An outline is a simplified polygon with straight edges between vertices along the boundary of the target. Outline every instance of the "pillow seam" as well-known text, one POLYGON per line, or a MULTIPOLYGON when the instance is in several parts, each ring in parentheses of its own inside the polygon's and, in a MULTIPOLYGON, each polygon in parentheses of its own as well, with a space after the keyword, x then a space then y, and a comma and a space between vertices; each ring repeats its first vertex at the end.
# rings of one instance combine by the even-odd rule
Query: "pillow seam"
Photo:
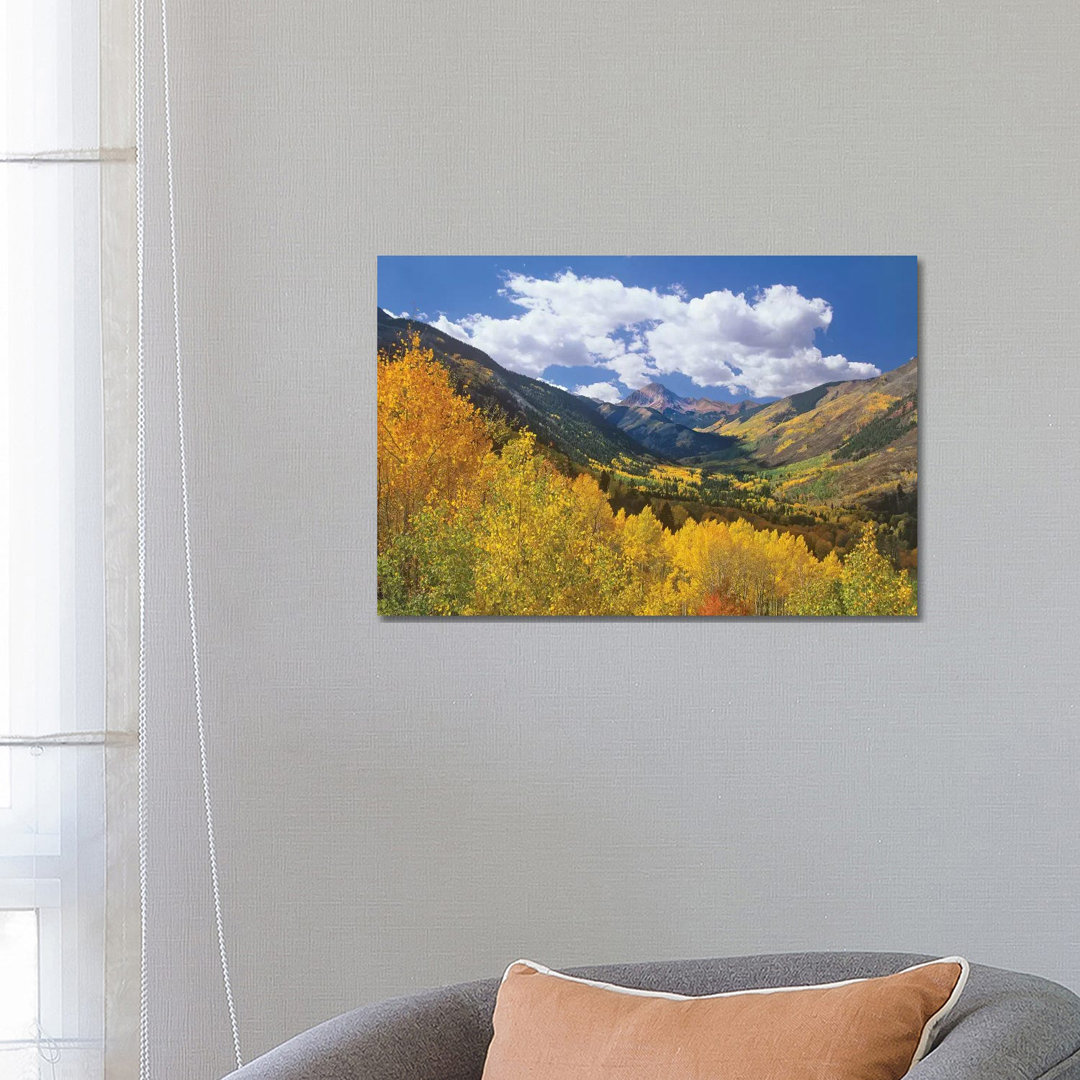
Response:
POLYGON ((909 971, 931 966, 935 963, 958 962, 961 969, 958 979, 946 1000, 936 1013, 927 1020, 920 1033, 920 1037, 910 1065, 909 1070, 926 1058, 941 1026, 955 1008, 967 984, 970 974, 970 964, 966 959, 955 955, 904 970, 909 971))
MULTIPOLYGON (((530 968, 537 974, 566 980, 633 996, 649 997, 673 1000, 697 1000, 727 998, 743 995, 764 995, 772 993, 784 993, 818 989, 833 989, 907 973, 943 963, 958 963, 961 967, 961 975, 957 982, 966 984, 970 966, 966 958, 956 955, 952 955, 922 962, 883 976, 863 976, 831 982, 787 985, 744 989, 701 995, 686 995, 670 992, 646 990, 570 974, 524 958, 513 961, 506 968, 500 980, 500 985, 505 981, 514 967, 519 965, 530 968)), ((955 1003, 951 999, 960 995, 954 988, 943 1008, 945 1012, 930 1018, 929 1023, 937 1018, 943 1021, 955 1003)))

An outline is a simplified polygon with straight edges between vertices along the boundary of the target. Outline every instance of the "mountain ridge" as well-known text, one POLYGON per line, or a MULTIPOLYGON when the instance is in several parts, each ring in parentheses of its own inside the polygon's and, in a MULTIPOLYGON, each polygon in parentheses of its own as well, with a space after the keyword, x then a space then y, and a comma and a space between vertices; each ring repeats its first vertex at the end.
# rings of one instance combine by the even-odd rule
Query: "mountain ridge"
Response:
POLYGON ((748 415, 763 407, 763 403, 748 399, 737 402, 723 402, 704 397, 694 398, 682 397, 661 383, 655 381, 633 391, 621 400, 620 405, 626 407, 643 407, 658 412, 669 421, 691 428, 705 428, 729 418, 748 415))
POLYGON ((632 392, 618 404, 599 402, 504 368, 483 351, 416 320, 398 318, 378 309, 378 338, 380 351, 415 333, 449 371, 455 386, 483 411, 498 410, 515 425, 531 428, 541 440, 583 467, 602 468, 632 458, 647 471, 657 465, 770 477, 783 497, 803 503, 881 507, 902 498, 913 507, 917 481, 918 357, 873 379, 830 382, 772 402, 717 402, 707 398, 685 399, 657 381, 632 392))
POLYGON ((595 461, 610 461, 621 455, 639 457, 650 463, 656 458, 652 451, 598 413, 594 402, 552 385, 506 369, 481 350, 418 320, 396 317, 379 307, 377 319, 378 350, 391 349, 415 333, 424 347, 431 349, 435 357, 449 372, 456 387, 484 412, 497 410, 518 426, 528 427, 542 440, 582 465, 595 461))
POLYGON ((824 383, 811 389, 767 404, 752 415, 720 421, 707 429, 712 433, 736 436, 751 445, 755 457, 765 466, 787 465, 837 449, 861 428, 905 398, 916 399, 918 383, 918 359, 914 356, 904 364, 871 379, 824 383))

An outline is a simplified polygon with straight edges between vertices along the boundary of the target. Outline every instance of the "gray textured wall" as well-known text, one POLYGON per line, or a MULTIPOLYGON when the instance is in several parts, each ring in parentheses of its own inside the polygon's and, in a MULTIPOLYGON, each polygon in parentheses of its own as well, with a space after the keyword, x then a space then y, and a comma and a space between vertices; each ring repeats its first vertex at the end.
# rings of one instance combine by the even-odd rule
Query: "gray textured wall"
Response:
MULTIPOLYGON (((1077 612, 1079 577, 1074 532, 1080 368, 1076 353, 1078 8, 1072 2, 615 2, 246 3, 193 0, 172 12, 174 97, 194 542, 223 889, 242 1034, 252 1054, 340 1009, 422 986, 495 973, 521 954, 552 964, 812 948, 871 948, 955 953, 1080 985, 1077 612), (380 624, 374 616, 374 273, 376 253, 917 253, 921 259, 921 619, 917 622, 500 622, 380 624)), ((189 714, 168 375, 151 385, 154 780, 155 1030, 159 1075, 210 1077, 230 1065, 203 857, 194 737, 189 714)), ((150 304, 159 361, 167 363, 168 329, 159 280, 150 304)), ((151 255, 164 254, 157 213, 151 255)))

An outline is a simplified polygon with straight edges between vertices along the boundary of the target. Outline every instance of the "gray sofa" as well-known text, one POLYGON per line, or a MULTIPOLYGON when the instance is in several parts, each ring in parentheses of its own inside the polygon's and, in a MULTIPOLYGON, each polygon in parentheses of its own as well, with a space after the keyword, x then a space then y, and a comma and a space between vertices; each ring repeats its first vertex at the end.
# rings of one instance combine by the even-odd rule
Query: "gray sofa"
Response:
MULTIPOLYGON (((480 1080, 492 1031, 491 1020, 498 983, 497 978, 437 989, 357 1009, 303 1033, 232 1074, 228 1080, 480 1080)), ((929 1055, 908 1073, 910 1080, 1080 1080, 1080 1000, 1068 990, 1044 979, 972 964, 969 981, 929 1055)), ((801 985, 888 974, 932 958, 891 953, 808 953, 618 965, 575 969, 572 973, 621 985, 693 995, 781 985, 801 985)))

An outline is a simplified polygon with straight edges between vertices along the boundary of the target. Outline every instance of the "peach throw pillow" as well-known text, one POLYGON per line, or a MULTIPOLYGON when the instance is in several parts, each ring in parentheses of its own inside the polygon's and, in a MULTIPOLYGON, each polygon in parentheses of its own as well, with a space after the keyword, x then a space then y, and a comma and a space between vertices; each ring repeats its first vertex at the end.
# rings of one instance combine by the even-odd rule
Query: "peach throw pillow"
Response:
POLYGON ((499 988, 494 1015, 494 1033, 482 1080, 898 1080, 928 1052, 934 1031, 954 1005, 968 977, 967 961, 953 957, 924 964, 887 976, 816 986, 735 992, 696 998, 622 988, 563 975, 524 960, 510 965, 499 988))

